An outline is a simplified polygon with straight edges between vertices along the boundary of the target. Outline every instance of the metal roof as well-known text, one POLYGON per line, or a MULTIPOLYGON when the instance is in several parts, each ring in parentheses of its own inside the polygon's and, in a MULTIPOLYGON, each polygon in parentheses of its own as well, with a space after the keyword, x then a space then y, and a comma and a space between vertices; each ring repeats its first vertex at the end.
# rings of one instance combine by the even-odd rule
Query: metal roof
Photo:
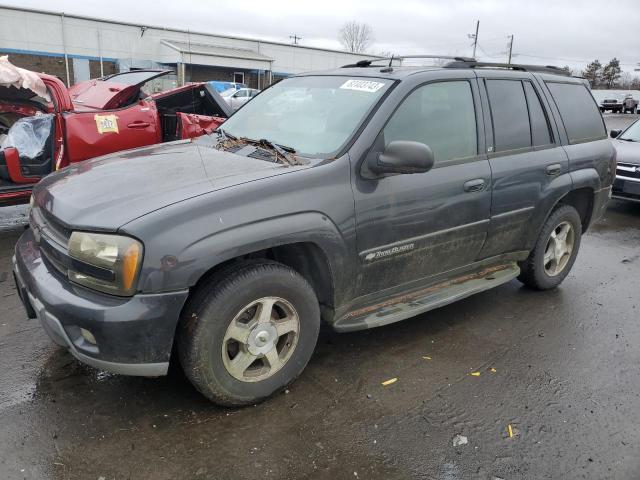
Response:
POLYGON ((157 30, 195 35, 212 36, 236 40, 256 42, 266 44, 290 47, 299 49, 326 52, 368 58, 376 58, 379 56, 362 53, 355 53, 341 50, 303 45, 295 45, 288 43, 272 40, 210 32, 155 25, 143 23, 136 23, 100 17, 87 16, 52 10, 20 7, 13 5, 6 5, 0 4, 0 9, 4 9, 22 12, 48 15, 63 16, 66 18, 100 22, 118 25, 137 27, 144 27, 157 30))
POLYGON ((198 43, 194 43, 172 40, 162 40, 161 42, 171 48, 181 53, 199 55, 249 60, 267 62, 273 62, 274 59, 253 50, 236 48, 212 44, 198 43))

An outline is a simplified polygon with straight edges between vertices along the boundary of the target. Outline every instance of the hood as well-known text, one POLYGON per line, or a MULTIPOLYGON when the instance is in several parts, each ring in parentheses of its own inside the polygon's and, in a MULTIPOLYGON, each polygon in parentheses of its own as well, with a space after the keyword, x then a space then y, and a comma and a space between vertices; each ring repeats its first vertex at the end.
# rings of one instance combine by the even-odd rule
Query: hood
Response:
POLYGON ((613 140, 612 142, 616 150, 616 159, 618 163, 627 163, 636 165, 640 165, 640 142, 631 142, 620 140, 613 140))
POLYGON ((188 140, 157 145, 118 153, 75 164, 46 177, 34 189, 34 196, 38 205, 49 211, 59 220, 71 228, 91 230, 114 231, 125 224, 141 216, 169 205, 211 192, 306 167, 291 167, 221 151, 188 140))
POLYGON ((126 72, 115 74, 101 78, 80 82, 69 88, 69 93, 73 102, 80 106, 97 109, 114 109, 119 108, 131 102, 132 98, 138 98, 141 89, 144 84, 149 81, 172 72, 168 70, 135 70, 137 71, 126 72))

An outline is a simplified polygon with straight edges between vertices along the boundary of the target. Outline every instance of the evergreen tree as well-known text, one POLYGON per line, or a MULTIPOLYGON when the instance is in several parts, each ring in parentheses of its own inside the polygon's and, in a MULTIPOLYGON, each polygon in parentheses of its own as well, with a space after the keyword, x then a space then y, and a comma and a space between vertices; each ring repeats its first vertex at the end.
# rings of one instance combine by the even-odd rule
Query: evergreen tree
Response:
POLYGON ((602 73, 603 67, 599 60, 596 59, 587 65, 586 69, 582 71, 582 76, 589 81, 592 87, 596 87, 601 82, 602 78, 602 73))
POLYGON ((602 78, 608 89, 609 88, 613 88, 618 80, 620 79, 622 71, 619 60, 614 57, 604 68, 602 74, 602 78))

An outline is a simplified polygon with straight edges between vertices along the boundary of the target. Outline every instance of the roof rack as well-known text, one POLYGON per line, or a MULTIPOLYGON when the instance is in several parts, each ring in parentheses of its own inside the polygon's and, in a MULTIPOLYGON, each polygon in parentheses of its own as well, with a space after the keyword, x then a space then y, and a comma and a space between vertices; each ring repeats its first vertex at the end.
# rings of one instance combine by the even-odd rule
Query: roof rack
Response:
POLYGON ((381 57, 359 61, 354 64, 345 65, 340 68, 352 68, 363 67, 382 66, 380 65, 373 65, 374 62, 387 62, 387 66, 391 67, 394 60, 395 61, 401 61, 407 59, 419 59, 423 58, 428 59, 438 59, 451 60, 461 62, 475 62, 475 59, 469 57, 442 55, 416 55, 394 56, 396 55, 389 57, 381 57))
POLYGON ((397 61, 401 62, 406 59, 435 59, 452 60, 443 66, 443 68, 501 68, 519 71, 552 73, 560 75, 571 76, 569 72, 560 67, 548 65, 532 65, 492 62, 482 62, 470 57, 439 55, 408 55, 404 56, 381 57, 372 59, 362 60, 353 64, 345 65, 341 68, 356 68, 375 67, 384 66, 390 68, 394 66, 392 62, 397 61), (373 65, 379 62, 387 62, 387 65, 373 65))
POLYGON ((491 62, 480 62, 473 59, 468 60, 451 62, 444 67, 448 68, 501 68, 519 71, 534 72, 540 72, 551 73, 560 75, 571 76, 569 72, 565 69, 560 67, 548 65, 533 65, 491 62))

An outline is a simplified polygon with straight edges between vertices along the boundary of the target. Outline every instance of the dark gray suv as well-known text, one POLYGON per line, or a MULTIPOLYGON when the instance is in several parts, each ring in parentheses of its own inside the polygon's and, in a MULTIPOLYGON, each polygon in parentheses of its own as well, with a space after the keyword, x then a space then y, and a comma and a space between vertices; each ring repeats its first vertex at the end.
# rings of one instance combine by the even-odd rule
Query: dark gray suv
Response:
POLYGON ((229 119, 213 135, 123 152, 75 165, 50 175, 34 188, 29 228, 16 245, 14 269, 17 286, 30 318, 38 318, 49 335, 81 361, 98 368, 129 375, 164 376, 174 351, 188 377, 205 396, 222 405, 254 404, 286 386, 301 373, 314 351, 321 320, 340 332, 366 329, 403 320, 517 278, 536 290, 559 286, 575 262, 583 232, 604 212, 616 170, 614 152, 597 105, 584 80, 561 75, 556 69, 484 64, 461 57, 442 67, 402 67, 365 61, 339 70, 295 76, 268 88, 229 119))

